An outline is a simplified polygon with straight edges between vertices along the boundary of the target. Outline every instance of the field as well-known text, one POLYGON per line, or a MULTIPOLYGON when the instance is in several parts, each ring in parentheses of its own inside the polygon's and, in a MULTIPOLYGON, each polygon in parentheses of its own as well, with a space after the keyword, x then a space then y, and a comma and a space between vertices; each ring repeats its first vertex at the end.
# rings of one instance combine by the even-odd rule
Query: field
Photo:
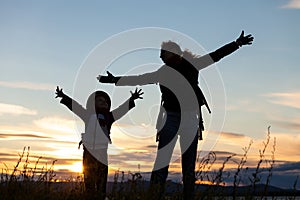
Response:
MULTIPOLYGON (((247 147, 243 148, 244 154, 238 156, 234 154, 223 160, 220 166, 217 170, 213 170, 213 166, 217 160, 217 156, 215 152, 211 152, 203 158, 197 160, 196 177, 197 180, 195 185, 196 191, 196 199, 293 199, 300 199, 300 191, 297 190, 298 176, 296 175, 291 189, 282 189, 271 186, 272 174, 275 164, 276 139, 274 137, 271 153, 271 159, 267 159, 265 155, 267 148, 270 144, 271 140, 270 132, 268 131, 267 137, 259 154, 256 167, 252 171, 246 168, 248 151, 251 147, 252 143, 251 141, 247 147), (236 168, 230 172, 224 170, 229 161, 233 160, 235 157, 236 168), (232 185, 226 185, 225 180, 232 180, 232 185)), ((74 177, 67 180, 57 180, 55 171, 53 169, 56 161, 53 161, 49 167, 38 168, 39 159, 31 166, 29 151, 29 147, 25 147, 16 164, 14 169, 9 172, 8 169, 2 169, 0 180, 0 199, 53 199, 57 200, 62 199, 84 199, 85 196, 83 180, 82 176, 74 177)), ((107 183, 107 199, 126 199, 130 200, 141 199, 146 199, 149 182, 143 178, 143 173, 136 172, 136 173, 120 171, 116 171, 114 177, 114 181, 107 183)), ((182 184, 170 181, 166 182, 165 199, 181 199, 182 193, 182 184)))

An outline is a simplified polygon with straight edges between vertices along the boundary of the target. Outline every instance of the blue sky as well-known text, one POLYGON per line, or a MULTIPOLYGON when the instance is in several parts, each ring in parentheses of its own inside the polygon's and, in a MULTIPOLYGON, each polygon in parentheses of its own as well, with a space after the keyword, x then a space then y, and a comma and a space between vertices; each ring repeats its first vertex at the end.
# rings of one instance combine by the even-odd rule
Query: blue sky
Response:
MULTIPOLYGON (((216 64, 224 85, 226 100, 226 115, 223 128, 218 136, 218 140, 213 150, 240 153, 243 147, 252 139, 254 140, 253 152, 254 158, 266 136, 267 127, 271 124, 271 136, 277 139, 277 159, 283 162, 294 162, 299 161, 300 100, 299 63, 300 42, 298 37, 300 33, 299 21, 300 17, 300 4, 298 0, 234 1, 150 1, 146 2, 136 1, 112 1, 108 2, 94 1, 8 1, 0 0, 0 65, 1 69, 0 80, 0 152, 10 154, 1 157, 1 161, 7 163, 25 146, 31 146, 32 153, 60 159, 58 169, 66 169, 70 162, 64 159, 73 158, 79 163, 81 158, 81 151, 76 150, 79 137, 80 121, 54 99, 54 92, 56 85, 60 85, 66 93, 72 95, 78 72, 82 64, 92 50, 99 44, 112 36, 131 29, 147 27, 159 27, 180 32, 195 40, 208 52, 236 39, 242 30, 255 36, 253 45, 244 47, 216 64)), ((118 150, 127 149, 128 157, 138 151, 152 152, 149 158, 144 160, 145 171, 150 170, 155 156, 154 140, 152 140, 154 119, 145 116, 143 106, 147 107, 147 103, 156 93, 158 88, 142 87, 151 94, 145 92, 144 101, 139 101, 133 113, 119 123, 117 127, 127 127, 128 136, 120 136, 116 127, 115 134, 115 145, 111 147, 111 154, 118 155, 118 150), (134 133, 150 135, 143 147, 135 144, 140 142, 139 137, 131 137, 134 133), (128 126, 128 121, 138 121, 128 126), (150 125, 146 129, 143 124, 150 125)), ((120 96, 113 94, 116 99, 115 106, 129 95, 130 88, 118 89, 120 96)), ((115 168, 136 166, 136 162, 120 164, 116 161, 110 161, 115 168)), ((153 63, 160 63, 158 52, 153 51, 146 61, 153 59, 153 63)), ((136 63, 132 56, 120 64, 125 66, 136 63)), ((98 86, 111 94, 114 87, 98 86)), ((116 67, 111 69, 117 74, 123 72, 116 67)), ((206 121, 210 122, 210 116, 206 116, 206 121)), ((87 93, 95 88, 87 88, 87 93)))

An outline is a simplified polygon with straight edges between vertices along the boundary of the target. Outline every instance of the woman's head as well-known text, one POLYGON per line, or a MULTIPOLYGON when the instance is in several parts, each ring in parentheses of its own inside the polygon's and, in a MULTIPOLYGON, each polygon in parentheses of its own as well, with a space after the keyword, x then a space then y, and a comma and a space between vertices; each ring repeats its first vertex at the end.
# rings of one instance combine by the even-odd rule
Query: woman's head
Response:
POLYGON ((169 41, 162 42, 161 47, 161 52, 160 57, 163 61, 165 64, 170 65, 176 64, 180 63, 181 59, 182 51, 180 47, 177 43, 174 42, 169 40, 169 41))

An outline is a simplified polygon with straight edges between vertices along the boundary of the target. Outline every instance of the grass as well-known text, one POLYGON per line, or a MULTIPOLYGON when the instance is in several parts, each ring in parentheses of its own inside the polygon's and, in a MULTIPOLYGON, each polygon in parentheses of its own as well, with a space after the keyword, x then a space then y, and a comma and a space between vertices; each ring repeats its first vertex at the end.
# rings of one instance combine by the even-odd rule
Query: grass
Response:
MULTIPOLYGON (((243 185, 248 185, 247 189, 243 192, 243 199, 265 199, 268 195, 268 189, 271 183, 275 162, 276 138, 274 138, 271 152, 267 154, 267 148, 272 141, 270 131, 270 127, 268 127, 268 131, 266 139, 263 143, 262 149, 259 150, 258 161, 253 171, 246 167, 249 151, 254 141, 250 141, 248 146, 244 147, 242 155, 233 154, 224 159, 217 170, 213 170, 213 166, 216 165, 217 157, 216 153, 211 152, 203 158, 197 160, 196 179, 201 182, 208 182, 212 185, 203 187, 204 186, 196 183, 196 199, 228 199, 229 196, 233 200, 241 198, 239 188, 243 185), (229 170, 225 170, 229 162, 236 164, 236 168, 229 170), (229 191, 225 186, 229 179, 232 181, 232 186, 229 191), (267 174, 263 180, 262 173, 267 174), (267 155, 271 155, 269 159, 267 155), (262 183, 264 187, 260 187, 262 183)), ((25 147, 19 157, 13 170, 10 173, 7 165, 2 171, 0 179, 0 199, 48 199, 53 199, 57 200, 64 199, 84 199, 84 185, 82 181, 82 177, 77 177, 77 181, 69 181, 62 183, 57 183, 55 171, 53 170, 56 160, 52 161, 51 165, 39 168, 39 163, 42 157, 38 157, 35 161, 31 162, 30 151, 30 147, 25 147), (29 165, 33 162, 33 166, 29 165)), ((124 199, 128 200, 145 199, 147 188, 149 183, 144 180, 140 172, 135 173, 129 172, 126 174, 122 171, 115 171, 114 180, 107 195, 108 199, 124 199)), ((173 186, 173 190, 166 195, 165 199, 181 199, 181 193, 182 187, 181 183, 173 183, 168 181, 165 187, 173 186)), ((296 199, 297 191, 298 175, 293 185, 294 194, 289 197, 285 199, 296 199)))

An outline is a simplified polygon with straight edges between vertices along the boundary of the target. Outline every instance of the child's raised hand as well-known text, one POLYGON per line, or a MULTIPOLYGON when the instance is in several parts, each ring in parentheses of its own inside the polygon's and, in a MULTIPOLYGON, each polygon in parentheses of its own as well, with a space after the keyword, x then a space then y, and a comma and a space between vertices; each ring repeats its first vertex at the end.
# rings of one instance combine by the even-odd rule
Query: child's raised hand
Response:
POLYGON ((145 93, 141 91, 143 90, 141 89, 137 90, 139 89, 137 87, 134 93, 131 91, 130 90, 131 94, 131 97, 133 100, 138 99, 142 99, 144 98, 140 95, 142 95, 145 93))
POLYGON ((55 94, 56 94, 56 97, 55 98, 61 97, 61 99, 64 95, 63 90, 62 92, 62 87, 60 90, 59 86, 57 86, 55 94))

